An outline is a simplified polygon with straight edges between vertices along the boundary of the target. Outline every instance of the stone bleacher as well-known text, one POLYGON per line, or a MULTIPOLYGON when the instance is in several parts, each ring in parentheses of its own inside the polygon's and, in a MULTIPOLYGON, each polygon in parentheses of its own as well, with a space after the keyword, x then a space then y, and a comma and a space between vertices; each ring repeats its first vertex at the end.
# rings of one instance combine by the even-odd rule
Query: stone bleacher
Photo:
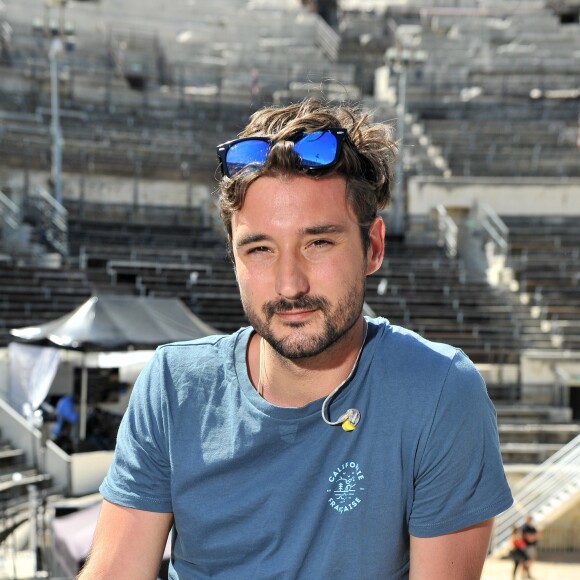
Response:
POLYGON ((461 347, 477 363, 508 364, 518 364, 520 353, 524 348, 546 348, 551 345, 537 322, 533 321, 527 308, 519 303, 505 290, 491 286, 486 282, 470 280, 461 259, 450 258, 440 249, 403 244, 400 249, 393 240, 387 247, 386 257, 382 267, 367 283, 367 303, 380 315, 387 317, 394 323, 408 327, 433 340, 447 342, 461 347))
MULTIPOLYGON (((75 50, 61 56, 60 95, 64 171, 181 179, 184 163, 189 170, 215 168, 215 144, 236 135, 254 107, 290 90, 297 83, 320 83, 333 78, 353 99, 361 96, 354 82, 355 64, 337 62, 321 41, 322 20, 296 2, 237 2, 174 4, 170 10, 159 10, 158 2, 134 0, 122 3, 104 0, 98 3, 76 3, 67 9, 65 17, 76 29, 75 50)), ((36 0, 24 0, 6 8, 6 19, 13 29, 11 62, 0 62, 0 116, 3 128, 0 150, 4 165, 33 169, 49 169, 50 152, 50 107, 48 41, 32 31, 33 19, 44 23, 44 13, 36 0)))
POLYGON ((519 285, 519 290, 535 317, 539 319, 546 333, 550 334, 554 347, 572 351, 579 351, 580 344, 580 218, 574 216, 530 217, 504 216, 504 221, 509 226, 511 252, 509 264, 513 269, 519 285))
POLYGON ((494 401, 497 413, 500 443, 502 454, 508 475, 520 475, 525 474, 529 467, 543 462, 580 433, 580 424, 573 421, 571 409, 546 406, 514 404, 498 401, 494 401))
POLYGON ((67 269, 41 268, 34 266, 14 268, 13 264, 1 263, 0 268, 0 343, 4 346, 13 338, 9 333, 10 329, 47 322, 68 313, 90 297, 91 289, 86 277, 86 273, 75 269, 67 269))
POLYGON ((69 263, 60 268, 42 268, 5 262, 0 264, 0 344, 5 345, 10 341, 9 329, 46 322, 72 311, 93 294, 110 293, 180 298, 209 324, 221 330, 231 331, 245 324, 234 274, 226 252, 224 240, 213 221, 201 208, 193 208, 189 211, 179 208, 141 208, 136 212, 132 206, 108 204, 85 204, 69 202, 69 263))
POLYGON ((542 3, 533 1, 496 3, 462 0, 452 4, 428 1, 389 10, 389 16, 399 24, 414 25, 417 40, 414 46, 427 52, 427 62, 410 68, 407 82, 407 110, 416 123, 422 126, 432 145, 439 148, 450 169, 450 176, 525 176, 580 177, 580 153, 576 145, 578 126, 578 99, 580 83, 580 68, 575 54, 580 54, 580 28, 578 24, 561 25, 557 15, 542 3))
POLYGON ((72 255, 78 255, 86 270, 88 279, 96 292, 118 292, 162 297, 177 296, 208 324, 223 332, 230 332, 246 324, 231 263, 227 255, 223 234, 219 233, 219 226, 198 207, 197 221, 187 217, 180 208, 168 208, 165 220, 158 218, 154 207, 149 213, 143 210, 138 220, 129 207, 107 208, 103 214, 95 204, 92 215, 81 216, 72 211, 70 237, 72 255), (133 218, 124 221, 112 236, 109 229, 113 210, 118 216, 133 213, 133 218))

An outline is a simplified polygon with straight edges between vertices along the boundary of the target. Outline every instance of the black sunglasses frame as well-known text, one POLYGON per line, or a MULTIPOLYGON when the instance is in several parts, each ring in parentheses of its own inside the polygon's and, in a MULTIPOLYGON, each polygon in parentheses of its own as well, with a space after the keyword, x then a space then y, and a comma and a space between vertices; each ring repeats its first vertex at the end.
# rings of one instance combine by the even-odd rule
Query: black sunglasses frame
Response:
MULTIPOLYGON (((320 132, 327 132, 332 134, 337 141, 336 150, 334 158, 330 163, 322 165, 311 165, 304 163, 302 157, 300 167, 306 169, 314 171, 318 169, 322 170, 331 167, 338 161, 343 143, 348 137, 348 133, 346 129, 340 128, 328 128, 311 131, 300 131, 286 139, 296 144, 304 137, 313 133, 320 132)), ((232 176, 227 168, 227 153, 232 146, 245 141, 261 141, 268 144, 268 154, 274 140, 269 137, 252 136, 235 139, 218 145, 216 149, 218 158, 220 162, 220 169, 223 176, 232 178, 232 176)))

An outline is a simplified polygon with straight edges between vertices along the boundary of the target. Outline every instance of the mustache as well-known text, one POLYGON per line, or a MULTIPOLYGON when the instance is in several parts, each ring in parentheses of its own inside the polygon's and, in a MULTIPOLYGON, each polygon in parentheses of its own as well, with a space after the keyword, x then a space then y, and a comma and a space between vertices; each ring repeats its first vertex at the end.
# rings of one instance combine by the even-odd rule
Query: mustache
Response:
POLYGON ((273 301, 268 302, 263 305, 263 312, 268 320, 272 318, 277 313, 289 312, 293 310, 310 310, 319 309, 324 312, 328 310, 329 305, 328 301, 324 298, 320 296, 308 296, 304 295, 294 300, 288 300, 283 298, 273 301))

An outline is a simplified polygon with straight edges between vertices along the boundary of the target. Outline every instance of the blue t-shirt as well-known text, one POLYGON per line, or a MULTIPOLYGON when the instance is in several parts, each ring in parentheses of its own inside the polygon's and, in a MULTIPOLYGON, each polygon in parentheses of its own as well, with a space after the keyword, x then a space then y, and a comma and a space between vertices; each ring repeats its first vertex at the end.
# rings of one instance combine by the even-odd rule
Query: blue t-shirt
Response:
POLYGON ((60 398, 57 403, 55 409, 57 417, 57 420, 53 428, 52 433, 55 436, 59 436, 65 422, 74 424, 78 421, 78 416, 75 408, 73 395, 67 395, 60 398))
POLYGON ((325 424, 320 416, 322 399, 297 409, 273 406, 258 395, 247 376, 246 351, 252 328, 243 328, 235 334, 161 346, 138 380, 119 432, 114 461, 100 490, 110 502, 136 509, 174 513, 173 544, 170 579, 219 578, 322 578, 355 574, 365 578, 408 578, 409 569, 409 535, 431 537, 459 530, 504 512, 512 503, 500 456, 495 412, 482 379, 462 350, 430 342, 383 319, 369 320, 367 339, 356 372, 328 407, 332 420, 352 406, 361 412, 361 422, 353 433, 325 424))

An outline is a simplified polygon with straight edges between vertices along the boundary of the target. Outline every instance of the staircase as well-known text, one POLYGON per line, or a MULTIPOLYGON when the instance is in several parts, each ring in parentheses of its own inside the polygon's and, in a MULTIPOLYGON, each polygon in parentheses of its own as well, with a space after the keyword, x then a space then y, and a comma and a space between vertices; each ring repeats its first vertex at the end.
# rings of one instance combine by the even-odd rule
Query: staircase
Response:
POLYGON ((543 527, 554 521, 580 499, 580 434, 545 461, 536 467, 513 487, 514 505, 508 510, 496 518, 495 529, 490 552, 497 552, 505 550, 509 544, 510 534, 513 526, 519 526, 526 515, 532 514, 536 522, 543 527))
POLYGON ((49 264, 56 259, 57 266, 65 259, 68 253, 67 211, 61 204, 57 202, 47 190, 41 187, 36 187, 30 191, 10 191, 15 199, 21 198, 18 204, 6 193, 0 190, 0 259, 5 263, 17 265, 21 263, 36 264, 49 264))
POLYGON ((40 490, 45 490, 50 486, 51 480, 50 476, 38 472, 36 468, 28 461, 24 450, 15 447, 8 441, 3 438, 0 442, 0 549, 4 554, 12 548, 14 540, 10 537, 24 524, 30 521, 31 497, 38 499, 40 490))

